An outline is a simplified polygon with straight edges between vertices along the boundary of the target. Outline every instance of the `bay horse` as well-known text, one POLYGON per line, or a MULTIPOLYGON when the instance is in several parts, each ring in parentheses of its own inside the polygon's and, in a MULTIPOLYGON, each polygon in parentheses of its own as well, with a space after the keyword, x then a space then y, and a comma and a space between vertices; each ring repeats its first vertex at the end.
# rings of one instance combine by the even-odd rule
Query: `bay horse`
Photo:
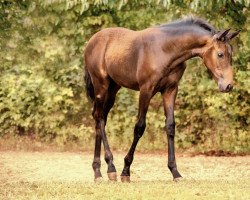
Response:
POLYGON ((228 92, 232 90, 233 86, 232 53, 232 49, 229 41, 233 38, 238 35, 239 31, 229 33, 230 29, 217 32, 214 27, 204 20, 197 18, 187 18, 166 24, 149 28, 139 31, 135 31, 124 28, 107 28, 100 31, 93 35, 89 41, 85 49, 85 79, 87 96, 93 101, 93 110, 92 115, 95 121, 96 136, 95 141, 94 159, 92 165, 94 172, 95 181, 98 181, 102 176, 100 169, 101 163, 100 159, 101 145, 102 140, 105 152, 105 160, 108 166, 108 178, 113 181, 117 180, 116 170, 113 160, 113 156, 109 146, 105 131, 108 113, 114 104, 116 95, 119 89, 123 87, 139 91, 139 107, 137 119, 134 129, 134 136, 132 144, 127 154, 124 159, 124 166, 121 176, 121 182, 130 182, 130 167, 132 163, 136 147, 139 140, 143 135, 146 125, 146 115, 151 98, 159 91, 162 95, 163 103, 166 120, 166 128, 168 144, 168 167, 172 174, 175 181, 182 177, 177 169, 174 145, 175 129, 174 110, 174 106, 178 88, 178 84, 186 68, 185 60, 198 56, 203 60, 206 67, 212 74, 215 81, 217 82, 220 92, 228 92))

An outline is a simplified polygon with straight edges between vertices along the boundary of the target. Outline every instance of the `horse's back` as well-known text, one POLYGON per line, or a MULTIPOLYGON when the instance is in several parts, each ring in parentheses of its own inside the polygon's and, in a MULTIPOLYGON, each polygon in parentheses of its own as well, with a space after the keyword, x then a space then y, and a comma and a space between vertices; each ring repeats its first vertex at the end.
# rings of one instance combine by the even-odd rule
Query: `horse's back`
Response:
POLYGON ((94 34, 90 39, 85 49, 85 57, 87 53, 88 55, 88 56, 94 51, 99 51, 103 48, 106 49, 107 45, 111 43, 117 42, 122 40, 126 40, 130 34, 131 36, 135 31, 130 30, 125 28, 116 27, 114 28, 106 28, 94 34))

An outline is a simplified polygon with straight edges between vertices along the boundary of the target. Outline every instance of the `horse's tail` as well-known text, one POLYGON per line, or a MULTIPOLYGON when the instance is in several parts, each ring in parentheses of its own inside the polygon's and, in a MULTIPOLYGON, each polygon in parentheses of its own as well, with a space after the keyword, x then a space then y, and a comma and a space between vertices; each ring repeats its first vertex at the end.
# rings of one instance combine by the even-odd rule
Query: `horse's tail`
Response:
POLYGON ((92 101, 90 102, 93 102, 95 98, 94 91, 94 87, 89 73, 86 67, 85 68, 85 73, 84 77, 85 83, 85 88, 87 97, 92 101))

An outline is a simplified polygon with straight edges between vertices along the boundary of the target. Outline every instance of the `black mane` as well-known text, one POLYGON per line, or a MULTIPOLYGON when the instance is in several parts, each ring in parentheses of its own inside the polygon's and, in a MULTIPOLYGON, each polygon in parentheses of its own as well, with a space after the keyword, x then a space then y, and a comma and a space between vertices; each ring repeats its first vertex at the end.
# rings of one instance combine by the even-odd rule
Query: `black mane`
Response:
POLYGON ((214 34, 217 32, 215 28, 210 24, 206 21, 202 19, 198 18, 188 17, 190 18, 187 18, 179 20, 169 23, 160 25, 159 27, 161 28, 176 27, 187 27, 194 26, 198 28, 202 29, 211 33, 214 34))

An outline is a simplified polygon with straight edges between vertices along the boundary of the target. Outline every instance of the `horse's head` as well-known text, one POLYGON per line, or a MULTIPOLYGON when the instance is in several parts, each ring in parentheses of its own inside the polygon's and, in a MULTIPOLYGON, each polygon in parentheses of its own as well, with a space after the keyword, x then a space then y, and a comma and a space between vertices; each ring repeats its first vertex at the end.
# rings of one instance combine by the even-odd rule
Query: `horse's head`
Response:
POLYGON ((231 39, 238 35, 240 31, 232 32, 229 33, 230 28, 229 30, 220 31, 213 36, 208 42, 202 55, 203 60, 206 66, 213 76, 218 85, 220 92, 229 92, 232 90, 233 86, 233 70, 231 64, 232 66, 232 48, 229 42, 231 39))

